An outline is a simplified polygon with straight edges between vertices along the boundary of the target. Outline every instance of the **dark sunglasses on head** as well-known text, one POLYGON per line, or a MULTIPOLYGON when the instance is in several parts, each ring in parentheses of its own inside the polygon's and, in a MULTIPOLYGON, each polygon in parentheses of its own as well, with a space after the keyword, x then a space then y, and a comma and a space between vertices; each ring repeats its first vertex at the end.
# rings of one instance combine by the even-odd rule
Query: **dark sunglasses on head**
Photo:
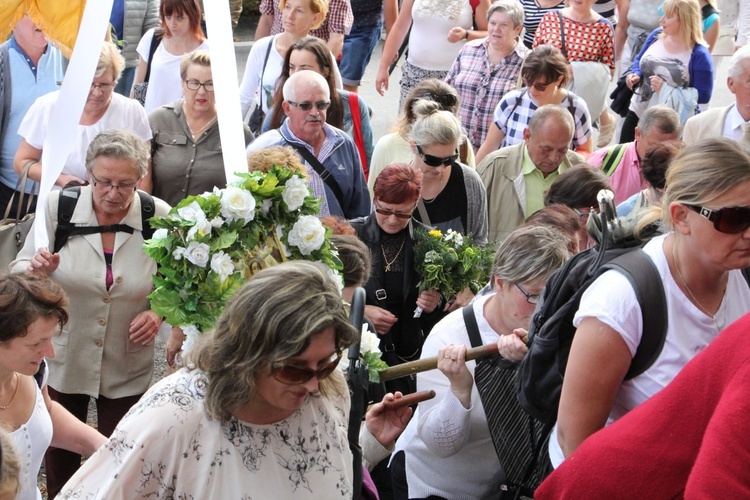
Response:
POLYGON ((331 103, 330 101, 319 101, 315 103, 307 102, 303 102, 299 103, 291 101, 286 101, 291 105, 300 109, 304 111, 310 111, 314 105, 318 110, 322 111, 326 110, 330 107, 331 103))
POLYGON ((416 147, 419 155, 422 159, 426 165, 433 167, 438 167, 444 165, 451 165, 459 157, 458 153, 442 158, 431 155, 424 153, 421 146, 417 145, 416 147))
POLYGON ((715 229, 720 232, 728 234, 738 234, 750 228, 750 207, 725 207, 718 209, 712 209, 696 205, 684 204, 689 208, 702 216, 712 222, 715 229))
POLYGON ((444 108, 454 108, 457 104, 457 96, 453 94, 443 94, 425 93, 422 97, 439 103, 444 108))
POLYGON ((414 208, 409 213, 390 211, 392 210, 388 210, 378 207, 376 203, 375 208, 375 212, 386 217, 394 216, 400 219, 410 219, 412 215, 414 208))
POLYGON ((285 384, 290 385, 304 384, 314 377, 317 377, 318 380, 322 380, 331 375, 338 365, 342 357, 342 351, 336 351, 336 357, 323 367, 316 370, 312 370, 307 368, 290 365, 282 365, 273 369, 272 376, 278 381, 285 384))

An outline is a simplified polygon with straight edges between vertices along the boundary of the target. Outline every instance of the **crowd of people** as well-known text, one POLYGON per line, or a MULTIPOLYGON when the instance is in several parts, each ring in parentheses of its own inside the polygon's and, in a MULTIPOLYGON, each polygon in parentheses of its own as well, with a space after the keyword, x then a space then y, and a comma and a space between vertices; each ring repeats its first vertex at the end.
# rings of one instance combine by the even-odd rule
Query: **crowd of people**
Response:
MULTIPOLYGON (((373 391, 359 441, 365 466, 362 499, 500 498, 529 490, 515 478, 507 451, 498 449, 498 418, 491 403, 515 391, 516 369, 533 353, 532 316, 552 291, 545 283, 578 253, 601 251, 609 212, 600 194, 611 191, 619 220, 658 274, 665 295, 665 341, 641 373, 628 372, 646 335, 638 287, 619 270, 600 272, 580 297, 556 415, 535 465, 544 468, 537 498, 623 497, 636 490, 654 497, 720 492, 727 497, 750 496, 748 435, 738 423, 747 404, 747 352, 741 341, 750 302, 750 3, 701 0, 402 0, 262 0, 259 24, 238 90, 249 171, 281 164, 300 168, 344 264, 344 294, 318 263, 287 262, 254 274, 230 301, 218 322, 177 365, 184 333, 172 327, 166 357, 176 372, 153 385, 154 343, 164 321, 148 302, 158 264, 142 250, 154 233, 147 219, 164 216, 189 196, 227 187, 211 64, 211 46, 201 2, 194 0, 115 0, 106 37, 68 155, 43 208, 36 205, 43 153, 65 72, 64 57, 29 13, 16 22, 10 39, 0 45, 0 210, 45 221, 49 246, 40 245, 33 230, 0 282, 0 498, 42 499, 35 479, 43 460, 48 498, 222 498, 226 497, 349 498, 360 488, 348 430, 352 400, 338 362, 360 334, 347 320, 355 288, 365 288, 364 316, 378 337, 383 360, 390 366, 435 357, 436 369, 386 382, 373 391), (454 232, 477 246, 491 245, 495 257, 487 286, 475 296, 469 288, 451 295, 423 288, 414 255, 420 233, 454 232), (368 64, 376 66, 375 91, 384 95, 404 49, 398 110, 367 101, 357 92, 368 64), (467 348, 496 344, 494 360, 512 379, 489 381, 489 363, 467 358, 467 348), (733 103, 708 109, 723 64, 733 103), (391 404, 416 391, 434 391, 435 397, 412 408, 391 404), (370 119, 376 115, 391 124, 390 132, 377 138, 370 119), (668 428, 679 421, 693 433, 682 443, 668 428), (385 40, 380 60, 370 60, 384 30, 385 40), (98 428, 85 424, 93 398, 98 428), (688 400, 689 391, 705 396, 705 407, 688 400), (618 104, 610 109, 607 91, 615 86, 618 104)), ((242 3, 230 0, 235 27, 242 3)))

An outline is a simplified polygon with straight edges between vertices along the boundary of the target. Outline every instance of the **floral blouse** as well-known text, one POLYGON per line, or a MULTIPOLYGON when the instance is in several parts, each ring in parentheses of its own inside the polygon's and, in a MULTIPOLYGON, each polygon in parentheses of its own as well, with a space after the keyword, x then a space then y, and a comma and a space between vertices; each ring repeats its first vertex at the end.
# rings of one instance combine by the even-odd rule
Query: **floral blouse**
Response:
POLYGON ((352 459, 347 437, 349 399, 334 400, 317 394, 309 395, 301 408, 285 420, 269 425, 248 424, 233 417, 223 424, 207 415, 204 406, 207 379, 204 371, 183 369, 153 386, 122 420, 107 443, 82 466, 66 485, 58 498, 73 498, 232 499, 253 500, 275 498, 314 499, 352 498, 352 459))

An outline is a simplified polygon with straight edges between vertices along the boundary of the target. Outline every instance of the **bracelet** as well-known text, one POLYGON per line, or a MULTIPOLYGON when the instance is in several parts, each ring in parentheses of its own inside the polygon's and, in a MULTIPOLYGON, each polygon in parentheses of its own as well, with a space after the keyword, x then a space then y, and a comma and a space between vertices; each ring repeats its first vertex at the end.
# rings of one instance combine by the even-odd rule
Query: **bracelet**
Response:
POLYGON ((469 31, 468 29, 464 29, 465 31, 464 37, 463 38, 464 40, 468 40, 469 36, 469 31))

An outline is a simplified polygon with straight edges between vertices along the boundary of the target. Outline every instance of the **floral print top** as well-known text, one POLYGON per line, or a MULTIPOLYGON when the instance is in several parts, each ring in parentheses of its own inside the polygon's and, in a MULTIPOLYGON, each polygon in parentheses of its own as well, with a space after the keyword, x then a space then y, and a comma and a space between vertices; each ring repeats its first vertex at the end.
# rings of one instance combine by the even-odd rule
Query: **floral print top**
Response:
POLYGON ((232 417, 224 424, 207 416, 204 406, 207 379, 204 371, 183 369, 153 386, 122 420, 107 443, 82 466, 66 485, 58 498, 97 499, 101 498, 200 499, 216 498, 246 500, 276 498, 317 499, 352 498, 352 458, 347 439, 349 398, 336 400, 313 394, 309 395, 300 409, 286 419, 270 425, 249 424, 232 417))

